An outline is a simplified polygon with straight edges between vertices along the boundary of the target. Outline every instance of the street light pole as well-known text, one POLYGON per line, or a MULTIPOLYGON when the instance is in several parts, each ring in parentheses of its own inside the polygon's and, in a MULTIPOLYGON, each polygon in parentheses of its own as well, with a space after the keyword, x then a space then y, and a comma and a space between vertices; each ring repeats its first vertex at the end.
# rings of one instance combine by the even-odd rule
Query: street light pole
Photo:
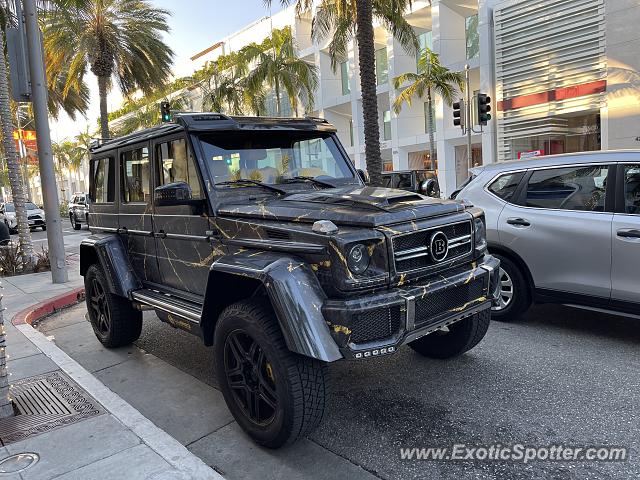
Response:
POLYGON ((467 146, 467 150, 468 168, 472 168, 472 140, 473 118, 472 112, 470 78, 469 66, 467 63, 464 68, 465 70, 465 79, 466 101, 465 110, 466 122, 467 146))
POLYGON ((47 91, 47 85, 45 75, 43 53, 35 0, 24 0, 24 16, 26 29, 33 107, 37 138, 39 164, 47 229, 47 236, 53 283, 64 283, 68 281, 68 275, 65 263, 65 254, 58 197, 52 151, 48 118, 47 91))

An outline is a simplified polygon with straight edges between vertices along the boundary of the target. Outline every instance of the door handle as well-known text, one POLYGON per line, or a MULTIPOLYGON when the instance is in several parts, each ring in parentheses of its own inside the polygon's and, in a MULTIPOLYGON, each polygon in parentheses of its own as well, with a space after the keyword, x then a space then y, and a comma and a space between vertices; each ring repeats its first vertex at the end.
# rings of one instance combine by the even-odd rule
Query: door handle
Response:
POLYGON ((525 219, 521 218, 511 218, 507 219, 506 223, 511 225, 518 226, 527 227, 531 225, 529 221, 525 219))
POLYGON ((620 237, 625 238, 635 238, 640 239, 640 230, 636 229, 622 229, 617 231, 617 235, 620 237))
POLYGON ((127 234, 128 230, 127 227, 120 227, 118 228, 117 229, 117 233, 122 234, 127 234))
POLYGON ((161 230, 154 235, 158 238, 165 239, 167 237, 167 233, 163 230, 161 230))

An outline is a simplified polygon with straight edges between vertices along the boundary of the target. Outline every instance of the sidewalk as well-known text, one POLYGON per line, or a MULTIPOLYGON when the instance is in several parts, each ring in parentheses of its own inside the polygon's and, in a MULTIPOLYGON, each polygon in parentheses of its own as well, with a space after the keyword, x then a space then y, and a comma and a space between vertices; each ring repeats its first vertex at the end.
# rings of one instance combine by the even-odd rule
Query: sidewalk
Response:
POLYGON ((29 324, 51 308, 50 298, 56 298, 58 306, 75 302, 81 292, 82 280, 75 265, 69 267, 70 282, 62 285, 53 285, 49 272, 2 278, 7 354, 7 366, 12 386, 11 395, 22 414, 0 422, 0 470, 4 458, 13 454, 32 452, 39 456, 39 461, 20 473, 0 474, 0 478, 21 479, 150 479, 157 480, 218 479, 223 478, 173 438, 158 427, 107 387, 29 324))

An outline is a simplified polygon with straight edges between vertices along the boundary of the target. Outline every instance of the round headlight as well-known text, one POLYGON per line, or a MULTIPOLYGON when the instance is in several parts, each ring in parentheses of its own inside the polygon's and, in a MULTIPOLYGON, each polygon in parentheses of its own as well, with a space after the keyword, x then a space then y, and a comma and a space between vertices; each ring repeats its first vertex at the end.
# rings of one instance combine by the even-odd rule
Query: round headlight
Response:
POLYGON ((368 268, 370 263, 370 258, 369 254, 368 249, 364 244, 356 244, 349 249, 347 257, 347 265, 350 271, 355 274, 361 274, 365 272, 368 268))
POLYGON ((483 218, 476 218, 474 223, 475 249, 478 250, 483 250, 487 248, 486 227, 483 218))

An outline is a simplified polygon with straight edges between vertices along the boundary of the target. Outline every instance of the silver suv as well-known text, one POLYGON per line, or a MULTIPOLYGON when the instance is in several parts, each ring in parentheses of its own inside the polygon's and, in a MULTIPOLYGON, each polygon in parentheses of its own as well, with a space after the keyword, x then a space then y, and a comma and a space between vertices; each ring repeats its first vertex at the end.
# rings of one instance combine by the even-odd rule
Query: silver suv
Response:
POLYGON ((510 320, 525 312, 532 303, 560 303, 583 308, 640 317, 640 283, 637 278, 640 271, 640 151, 602 151, 576 154, 557 155, 528 160, 493 164, 472 169, 470 178, 464 187, 454 194, 455 198, 467 200, 485 210, 489 251, 501 260, 501 289, 500 304, 491 317, 498 320, 510 320))

